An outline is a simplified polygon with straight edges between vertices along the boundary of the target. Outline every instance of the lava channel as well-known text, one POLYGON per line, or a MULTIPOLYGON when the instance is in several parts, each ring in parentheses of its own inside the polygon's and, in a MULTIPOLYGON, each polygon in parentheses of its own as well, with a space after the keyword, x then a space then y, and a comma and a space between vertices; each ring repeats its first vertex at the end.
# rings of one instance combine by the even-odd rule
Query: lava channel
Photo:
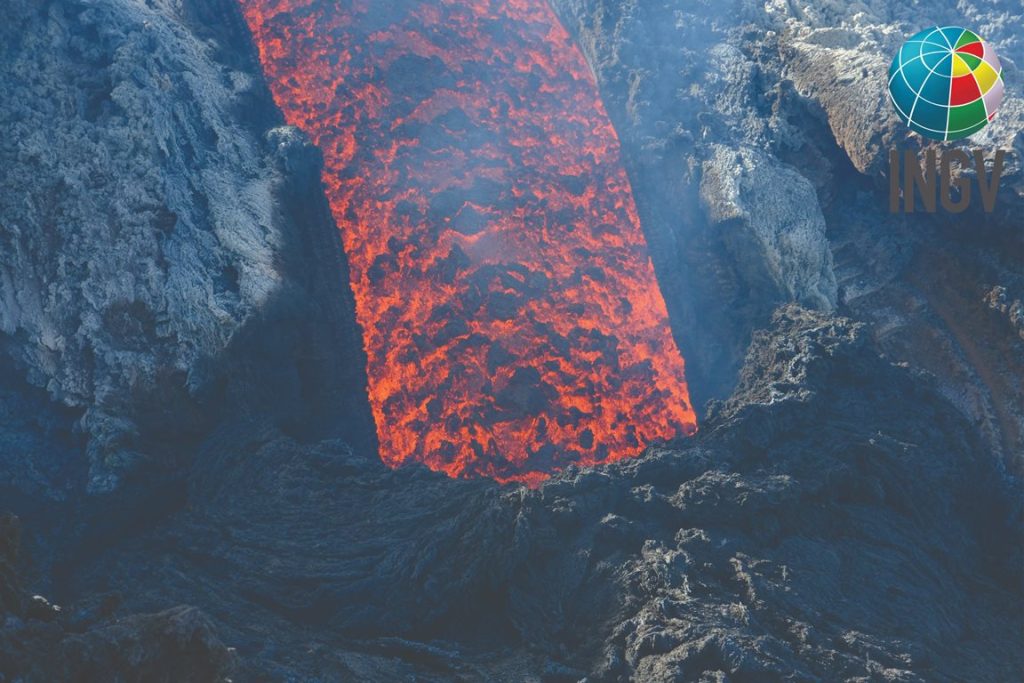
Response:
POLYGON ((696 428, 681 355, 673 339, 612 126, 582 55, 544 0, 349 0, 240 0, 271 90, 287 121, 305 131, 324 153, 323 181, 351 268, 351 282, 368 360, 368 392, 384 461, 392 468, 415 461, 454 477, 482 476, 534 485, 570 464, 591 465, 637 455, 649 441, 692 434, 696 428))

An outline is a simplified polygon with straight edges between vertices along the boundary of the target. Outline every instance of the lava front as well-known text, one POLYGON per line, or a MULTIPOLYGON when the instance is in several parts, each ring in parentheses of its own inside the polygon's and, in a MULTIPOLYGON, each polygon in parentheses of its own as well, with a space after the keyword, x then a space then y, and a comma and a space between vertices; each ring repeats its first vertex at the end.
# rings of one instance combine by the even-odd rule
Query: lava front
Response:
POLYGON ((637 455, 649 441, 690 434, 696 429, 680 353, 674 341, 620 156, 618 141, 582 55, 544 0, 395 0, 389 1, 241 0, 270 86, 288 122, 303 129, 324 152, 324 184, 351 268, 351 282, 368 358, 369 395, 384 461, 392 467, 416 461, 453 476, 482 476, 534 484, 571 464, 595 464, 637 455))

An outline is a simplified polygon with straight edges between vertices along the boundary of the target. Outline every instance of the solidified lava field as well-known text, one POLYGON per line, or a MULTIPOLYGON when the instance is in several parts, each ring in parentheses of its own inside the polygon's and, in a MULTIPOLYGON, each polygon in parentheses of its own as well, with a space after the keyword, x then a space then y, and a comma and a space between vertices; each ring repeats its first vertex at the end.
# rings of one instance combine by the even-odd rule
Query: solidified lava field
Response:
POLYGON ((384 461, 392 467, 415 461, 457 477, 478 476, 535 484, 572 463, 587 465, 634 456, 650 441, 692 434, 696 428, 680 352, 674 341, 620 155, 618 142, 584 58, 544 0, 476 1, 325 2, 320 0, 240 0, 270 86, 287 122, 304 130, 324 153, 324 185, 346 252, 368 360, 369 395, 384 461))

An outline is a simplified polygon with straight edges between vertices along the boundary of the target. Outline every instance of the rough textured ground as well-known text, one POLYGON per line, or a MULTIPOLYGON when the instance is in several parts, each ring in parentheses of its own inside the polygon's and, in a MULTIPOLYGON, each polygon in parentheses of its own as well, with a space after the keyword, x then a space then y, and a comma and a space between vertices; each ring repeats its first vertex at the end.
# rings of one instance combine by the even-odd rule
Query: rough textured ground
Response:
MULTIPOLYGON (((418 468, 390 472, 377 459, 357 456, 336 441, 304 446, 272 432, 213 441, 192 470, 186 504, 149 531, 77 566, 71 595, 119 596, 122 612, 149 612, 178 601, 197 603, 220 626, 219 637, 237 648, 241 678, 302 676, 322 680, 387 680, 412 671, 440 680, 529 679, 648 680, 785 680, 1002 681, 1016 678, 1024 665, 1014 644, 1022 633, 1019 510, 1011 509, 1012 491, 968 425, 927 380, 876 355, 864 325, 791 307, 777 314, 770 331, 756 337, 735 396, 714 408, 699 437, 612 468, 563 474, 535 491, 501 488, 487 481, 454 481, 418 468)), ((8 640, 31 636, 6 629, 8 640)))
MULTIPOLYGON (((0 681, 106 680, 613 681, 1006 681, 1024 678, 1021 484, 1023 341, 1019 165, 1007 169, 999 214, 941 218, 889 216, 878 161, 890 144, 911 145, 882 104, 876 124, 864 127, 856 102, 877 100, 888 53, 917 26, 917 8, 891 9, 888 3, 623 2, 553 1, 590 60, 617 128, 660 279, 700 395, 712 400, 696 439, 655 446, 635 461, 593 470, 564 472, 535 491, 382 466, 372 449, 360 351, 338 241, 319 187, 317 154, 295 130, 279 127, 231 1, 14 0, 2 28, 0 117, 11 131, 0 143, 0 506, 20 516, 0 518, 0 681)), ((928 21, 967 23, 996 44, 1007 70, 1008 96, 999 125, 970 144, 1021 150, 1018 64, 1023 60, 1011 3, 931 0, 928 21)))

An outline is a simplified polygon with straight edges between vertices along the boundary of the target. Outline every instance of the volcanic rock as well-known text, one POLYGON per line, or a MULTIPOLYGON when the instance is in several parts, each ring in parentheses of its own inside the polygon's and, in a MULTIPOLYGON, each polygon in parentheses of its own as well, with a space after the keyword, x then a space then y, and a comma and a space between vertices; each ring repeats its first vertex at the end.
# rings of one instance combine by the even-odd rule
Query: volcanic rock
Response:
MULTIPOLYGON (((0 148, 5 190, 0 197, 0 348, 7 368, 69 410, 62 419, 87 435, 89 490, 109 493, 135 468, 172 468, 181 453, 168 451, 168 444, 197 440, 230 397, 223 389, 232 379, 223 359, 259 326, 264 345, 292 345, 300 357, 318 342, 289 338, 290 331, 333 317, 330 333, 306 330, 314 339, 355 333, 354 324, 328 308, 346 303, 344 267, 336 241, 322 249, 332 231, 320 225, 319 255, 306 253, 302 244, 309 208, 323 205, 316 162, 305 180, 314 200, 297 209, 288 206, 288 195, 303 194, 283 168, 279 140, 269 150, 261 135, 277 116, 248 57, 236 9, 229 3, 138 2, 110 0, 94 3, 14 1, 6 4, 0 40, 6 47, 0 59, 0 120, 5 122, 0 148), (306 276, 309 257, 332 263, 315 277, 333 279, 332 303, 317 310, 315 291, 324 287, 306 276)), ((336 366, 355 369, 357 383, 362 368, 358 351, 336 366)), ((304 369, 284 367, 278 384, 292 382, 304 369)), ((39 455, 39 472, 50 468, 46 454, 39 455)), ((357 336, 346 341, 358 350, 357 336)))
POLYGON ((20 524, 13 515, 0 516, 0 680, 27 681, 88 681, 109 680, 207 683, 226 680, 234 665, 233 654, 217 638, 208 619, 196 608, 180 607, 150 615, 130 615, 117 620, 75 621, 64 618, 62 610, 41 596, 28 597, 24 593, 15 570, 20 544, 20 524))
POLYGON ((274 433, 226 432, 195 462, 185 509, 151 532, 82 564, 73 592, 86 594, 116 584, 131 610, 158 595, 169 603, 188 599, 212 615, 225 639, 242 651, 244 672, 276 671, 279 678, 365 675, 365 680, 388 680, 398 663, 384 664, 380 651, 446 681, 514 677, 505 666, 515 657, 522 675, 540 675, 551 664, 586 673, 588 680, 871 680, 1012 680, 1024 665, 1013 644, 1020 633, 1021 528, 1019 499, 975 431, 927 378, 878 356, 866 325, 793 307, 779 311, 770 329, 756 336, 735 394, 712 408, 698 436, 617 464, 585 471, 570 469, 532 491, 481 481, 454 480, 417 468, 390 469, 333 441, 305 446, 274 433))
POLYGON ((981 423, 989 447, 1015 471, 1021 471, 1024 448, 1024 384, 1020 382, 1024 346, 986 311, 982 301, 994 283, 1021 292, 1024 236, 1019 227, 1024 188, 1024 106, 1017 75, 1024 58, 1016 31, 1016 2, 931 0, 921 7, 871 0, 862 3, 820 2, 553 0, 552 5, 585 53, 623 144, 623 153, 659 279, 688 370, 695 405, 731 394, 752 330, 762 327, 778 304, 793 301, 870 320, 877 343, 891 356, 935 375, 968 420, 981 423), (1008 152, 996 209, 987 215, 977 201, 965 215, 893 215, 888 212, 888 153, 891 148, 921 150, 931 145, 902 125, 886 98, 886 74, 892 56, 904 39, 923 28, 921 22, 969 26, 991 43, 1003 63, 1007 95, 993 123, 977 135, 950 146, 983 150, 990 163, 996 148, 1008 152))
POLYGON ((825 233, 825 224, 811 183, 793 169, 784 167, 751 148, 736 149, 719 146, 712 148, 710 158, 704 162, 700 190, 709 218, 719 231, 747 233, 723 238, 751 279, 759 269, 766 271, 766 285, 781 289, 780 296, 826 311, 833 310, 836 304, 837 290, 831 254, 825 233))
MULTIPOLYGON (((368 439, 364 363, 337 232, 322 195, 319 154, 297 130, 281 126, 261 81, 233 1, 13 1, 0 29, 4 119, 12 132, 0 143, 6 190, 0 201, 0 496, 25 522, 0 517, 0 678, 15 680, 281 680, 1008 681, 1022 679, 1022 496, 1012 465, 1021 452, 1023 347, 1014 304, 1024 290, 1020 241, 1007 214, 968 214, 971 235, 935 216, 889 216, 874 168, 891 135, 891 115, 858 129, 853 100, 881 91, 858 74, 884 68, 883 58, 851 53, 878 45, 889 53, 917 20, 917 9, 884 3, 668 2, 553 0, 589 58, 622 141, 626 164, 695 389, 711 401, 696 437, 652 446, 640 457, 593 469, 568 468, 534 489, 446 477, 417 466, 388 470, 368 439), (765 179, 787 185, 774 198, 765 179)), ((967 20, 998 48, 1009 70, 1021 61, 1009 4, 930 0, 937 21, 967 20)), ((502 407, 531 411, 545 398, 539 378, 516 370, 502 407)), ((616 340, 578 328, 570 337, 544 330, 560 354, 576 344, 604 353, 616 340)), ((514 369, 515 357, 495 343, 485 358, 491 370, 514 369)), ((453 251, 432 265, 441 275, 464 268, 466 254, 453 251)), ((490 275, 473 303, 507 315, 507 300, 488 300, 490 275)), ((1000 201, 1012 208, 1020 177, 1012 167, 1000 201)), ((515 292, 550 286, 496 273, 515 292)), ((465 202, 442 196, 434 208, 441 220, 465 202)), ((608 445, 584 432, 577 446, 607 455, 608 445)), ((544 462, 563 467, 565 454, 548 446, 544 462)), ((457 110, 449 111, 445 128, 466 127, 457 110)), ((395 259, 415 242, 387 243, 395 259)), ((406 205, 396 215, 410 221, 420 209, 406 205)), ((380 7, 382 26, 400 9, 380 7)))

